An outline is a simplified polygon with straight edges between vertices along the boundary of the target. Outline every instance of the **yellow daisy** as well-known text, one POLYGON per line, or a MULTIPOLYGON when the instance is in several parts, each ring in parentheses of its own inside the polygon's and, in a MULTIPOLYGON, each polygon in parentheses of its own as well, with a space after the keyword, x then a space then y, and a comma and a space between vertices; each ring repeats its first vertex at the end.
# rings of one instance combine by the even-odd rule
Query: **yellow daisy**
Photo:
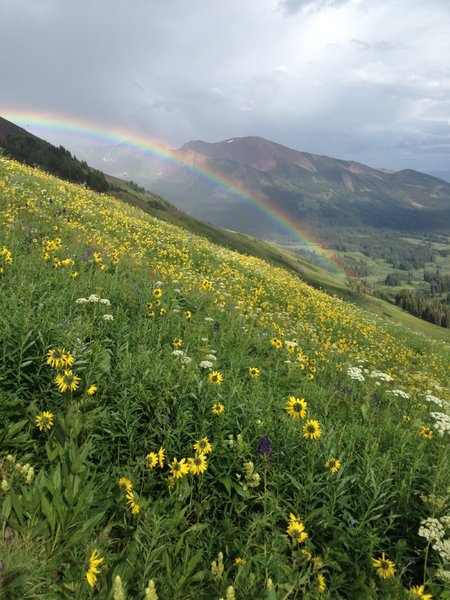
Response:
POLYGON ((385 553, 383 552, 381 557, 376 559, 372 559, 372 565, 376 570, 379 577, 383 579, 387 579, 395 574, 395 564, 385 556, 385 553))
POLYGON ((196 441, 197 442, 193 445, 194 451, 195 449, 198 454, 202 454, 206 455, 212 451, 212 447, 207 437, 204 437, 200 439, 196 441))
POLYGON ((193 474, 198 475, 204 473, 207 469, 207 463, 205 454, 197 454, 193 457, 188 458, 189 471, 193 474))
POLYGON ((67 391, 71 392, 76 391, 79 386, 80 377, 74 373, 70 370, 64 370, 63 372, 58 374, 55 378, 55 382, 60 392, 63 393, 67 391))
POLYGON ((211 371, 208 377, 208 381, 212 384, 216 385, 220 385, 223 380, 223 375, 218 371, 211 371))
POLYGON ((89 565, 87 570, 86 575, 87 580, 90 587, 94 587, 97 581, 97 576, 100 572, 99 566, 104 562, 104 558, 99 555, 96 549, 94 549, 91 554, 89 560, 89 565))
POLYGON ((316 420, 308 419, 303 427, 303 436, 304 438, 313 440, 317 439, 321 436, 320 423, 316 420))
POLYGON ((50 412, 49 411, 45 411, 41 413, 42 414, 36 416, 35 421, 36 426, 38 427, 40 431, 42 431, 46 429, 50 430, 52 428, 54 415, 50 412))
POLYGON ((172 475, 175 479, 181 478, 189 473, 189 465, 184 457, 179 462, 175 457, 169 465, 170 470, 172 475))
POLYGON ((305 418, 307 409, 307 402, 302 398, 297 398, 294 396, 289 396, 288 400, 285 407, 288 414, 294 418, 301 418, 301 419, 305 418))

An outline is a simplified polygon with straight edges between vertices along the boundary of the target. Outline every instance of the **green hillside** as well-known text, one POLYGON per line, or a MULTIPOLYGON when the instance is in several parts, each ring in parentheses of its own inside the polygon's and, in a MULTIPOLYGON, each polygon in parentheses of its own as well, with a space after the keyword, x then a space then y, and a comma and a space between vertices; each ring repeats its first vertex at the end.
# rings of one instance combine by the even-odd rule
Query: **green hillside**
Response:
POLYGON ((106 175, 106 179, 111 185, 111 192, 116 198, 141 209, 155 217, 207 238, 214 243, 238 252, 262 259, 270 264, 287 269, 315 288, 337 296, 371 312, 384 319, 392 326, 398 323, 414 331, 435 339, 450 341, 450 330, 441 328, 406 313, 390 303, 369 294, 363 294, 356 289, 357 279, 352 283, 352 278, 347 278, 341 273, 333 274, 295 253, 295 244, 291 242, 285 248, 281 245, 267 242, 248 235, 219 228, 199 220, 179 210, 158 196, 115 177, 106 175))
POLYGON ((450 457, 450 347, 447 342, 413 333, 396 320, 396 312, 380 317, 386 306, 347 290, 349 297, 368 306, 368 311, 311 287, 298 275, 272 263, 275 259, 305 270, 310 278, 344 291, 344 286, 331 276, 288 253, 249 238, 216 231, 192 219, 180 227, 177 212, 133 187, 114 191, 130 203, 74 185, 0 156, 0 317, 1 321, 0 412, 0 512, 2 521, 0 585, 2 598, 129 598, 159 600, 369 598, 450 598, 450 515, 448 462, 450 457), (215 235, 257 250, 271 262, 212 243, 215 235))

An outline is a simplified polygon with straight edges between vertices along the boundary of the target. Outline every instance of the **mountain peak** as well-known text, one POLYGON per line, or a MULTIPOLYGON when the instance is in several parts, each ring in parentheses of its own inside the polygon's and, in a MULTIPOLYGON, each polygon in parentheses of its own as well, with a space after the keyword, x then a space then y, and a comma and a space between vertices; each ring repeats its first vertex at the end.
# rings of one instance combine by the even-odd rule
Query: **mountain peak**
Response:
POLYGON ((258 136, 241 137, 231 138, 219 142, 211 143, 200 140, 191 141, 183 145, 178 152, 183 155, 188 152, 194 152, 210 159, 232 161, 244 164, 260 171, 272 171, 282 162, 291 163, 310 172, 316 171, 307 154, 281 145, 258 136))

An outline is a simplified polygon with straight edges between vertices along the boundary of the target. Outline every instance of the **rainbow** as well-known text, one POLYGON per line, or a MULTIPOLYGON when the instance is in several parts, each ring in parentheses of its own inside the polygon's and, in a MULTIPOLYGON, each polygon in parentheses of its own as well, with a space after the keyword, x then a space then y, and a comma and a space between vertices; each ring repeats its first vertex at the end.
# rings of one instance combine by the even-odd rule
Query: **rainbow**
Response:
POLYGON ((257 196, 242 185, 226 177, 211 166, 198 166, 185 161, 167 148, 162 143, 151 140, 139 134, 115 127, 109 127, 67 116, 5 109, 0 108, 0 115, 12 122, 38 135, 42 132, 54 132, 64 134, 76 135, 96 141, 125 145, 138 150, 154 158, 158 158, 181 167, 224 189, 228 193, 241 199, 247 204, 255 207, 264 215, 270 219, 305 249, 318 257, 321 266, 334 273, 345 275, 342 262, 331 252, 321 246, 320 242, 313 232, 281 208, 264 196, 257 196))

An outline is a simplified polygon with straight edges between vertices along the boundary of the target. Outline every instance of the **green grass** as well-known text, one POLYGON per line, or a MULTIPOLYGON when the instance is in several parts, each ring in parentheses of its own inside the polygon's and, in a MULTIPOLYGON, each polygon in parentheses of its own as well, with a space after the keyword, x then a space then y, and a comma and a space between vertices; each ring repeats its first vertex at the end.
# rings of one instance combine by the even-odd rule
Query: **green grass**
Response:
POLYGON ((449 413, 449 344, 430 335, 416 335, 398 321, 396 308, 353 293, 329 274, 286 252, 243 236, 236 237, 300 271, 329 291, 338 289, 367 310, 312 288, 297 274, 265 261, 224 248, 176 223, 176 215, 160 220, 110 197, 88 191, 0 158, 1 247, 0 302, 1 351, 0 406, 0 507, 2 522, 0 586, 3 598, 119 598, 117 575, 121 578, 128 598, 152 598, 145 590, 153 579, 160 600, 217 599, 365 598, 408 599, 411 586, 424 584, 427 592, 445 600, 450 597, 440 572, 450 565, 418 532, 424 519, 449 515, 448 432, 440 436, 433 412, 449 413), (194 443, 207 436, 212 447, 204 473, 171 478, 174 462, 195 457, 194 443), (372 564, 384 553, 395 565, 395 573, 384 581, 372 564), (285 408, 291 395, 308 403, 304 418, 293 418, 285 408), (149 469, 147 455, 164 449, 165 461, 149 469), (77 375, 72 390, 59 390, 56 383, 69 381, 68 369, 77 375), (333 474, 324 465, 334 456, 343 466, 333 474), (292 539, 296 527, 309 535, 299 544, 292 539), (319 437, 305 438, 307 418, 319 437), (418 435, 423 426, 434 431, 431 440, 418 435), (210 382, 213 370, 223 375, 220 385, 210 382), (36 423, 45 423, 47 411, 53 417, 41 431, 36 423), (52 359, 55 350, 64 350, 60 361, 52 359), (248 368, 259 369, 259 377, 251 378, 248 368))

